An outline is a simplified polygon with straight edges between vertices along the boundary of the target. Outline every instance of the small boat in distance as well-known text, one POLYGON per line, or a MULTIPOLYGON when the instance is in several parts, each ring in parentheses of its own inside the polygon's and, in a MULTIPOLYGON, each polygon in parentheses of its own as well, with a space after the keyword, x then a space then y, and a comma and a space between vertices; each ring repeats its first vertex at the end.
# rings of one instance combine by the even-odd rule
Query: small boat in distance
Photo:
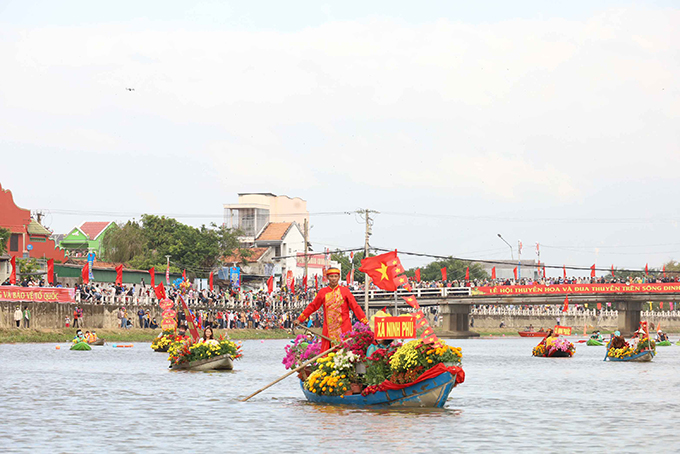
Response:
POLYGON ((233 358, 229 355, 221 355, 206 359, 171 365, 170 370, 204 371, 217 370, 233 370, 233 358))
POLYGON ((518 331, 518 334, 522 337, 546 337, 547 333, 548 332, 542 331, 518 331))

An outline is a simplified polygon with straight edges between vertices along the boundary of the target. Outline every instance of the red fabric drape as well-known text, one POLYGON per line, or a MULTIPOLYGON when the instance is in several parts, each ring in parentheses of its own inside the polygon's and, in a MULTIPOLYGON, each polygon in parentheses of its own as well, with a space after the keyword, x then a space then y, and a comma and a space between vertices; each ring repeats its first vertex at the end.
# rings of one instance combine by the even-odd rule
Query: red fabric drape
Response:
POLYGON ((469 280, 469 267, 466 267, 465 278, 465 280, 469 280))
POLYGON ((88 284, 89 282, 89 264, 86 262, 82 269, 81 274, 82 279, 84 284, 88 284))
POLYGON ((209 279, 209 286, 211 293, 214 289, 213 280, 213 274, 214 273, 210 272, 209 279))
POLYGON ((441 268, 441 270, 442 280, 446 281, 447 279, 447 270, 444 266, 444 268, 441 268))
POLYGON ((591 277, 596 277, 595 265, 594 263, 591 267, 591 277))
POLYGON ((115 267, 116 274, 116 278, 115 283, 119 285, 122 285, 122 278, 123 266, 122 264, 115 267))
POLYGON ((10 260, 11 266, 11 271, 9 279, 10 279, 10 284, 15 285, 16 283, 16 257, 12 256, 10 260))
POLYGON ((418 267, 415 271, 415 277, 417 282, 419 282, 421 281, 421 277, 420 270, 418 267))
POLYGON ((273 291, 273 276, 270 276, 267 281, 267 290, 270 295, 273 291))
MULTIPOLYGON (((446 366, 441 363, 439 363, 426 371, 422 374, 413 382, 405 384, 396 384, 386 380, 377 387, 373 389, 373 393, 378 391, 397 390, 412 386, 422 381, 436 377, 443 373, 448 372, 456 376, 455 380, 456 384, 464 383, 465 378, 465 374, 462 368, 457 366, 446 366)), ((365 394, 361 393, 364 395, 371 393, 369 392, 365 394)))
POLYGON ((518 278, 517 268, 516 266, 513 270, 514 275, 514 279, 517 280, 518 278))
POLYGON ((155 288, 155 267, 153 267, 149 269, 150 277, 150 284, 152 288, 155 288))
POLYGON ((48 284, 54 284, 54 259, 49 259, 47 262, 47 280, 48 284))
POLYGON ((493 267, 492 270, 491 274, 491 278, 495 280, 496 278, 496 267, 493 267))

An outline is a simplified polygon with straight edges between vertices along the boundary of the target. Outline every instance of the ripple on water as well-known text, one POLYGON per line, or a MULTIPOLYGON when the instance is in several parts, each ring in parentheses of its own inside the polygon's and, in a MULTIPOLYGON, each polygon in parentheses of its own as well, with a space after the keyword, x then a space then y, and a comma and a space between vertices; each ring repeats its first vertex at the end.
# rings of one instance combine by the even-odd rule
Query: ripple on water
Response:
POLYGON ((222 373, 169 372, 167 355, 152 352, 148 343, 135 343, 133 349, 98 347, 86 353, 55 349, 53 344, 0 345, 0 413, 0 451, 101 452, 166 452, 189 446, 195 451, 225 446, 256 452, 447 452, 452 450, 500 452, 534 451, 563 452, 664 450, 678 443, 672 419, 679 403, 675 392, 680 384, 680 347, 663 348, 652 363, 626 364, 603 362, 604 349, 577 344, 577 354, 571 359, 542 359, 529 356, 535 339, 506 339, 449 341, 463 348, 466 382, 454 390, 445 409, 377 410, 309 404, 304 400, 297 379, 289 378, 244 403, 239 400, 285 373, 281 361, 284 341, 244 341, 245 357, 236 363, 237 371, 222 373))

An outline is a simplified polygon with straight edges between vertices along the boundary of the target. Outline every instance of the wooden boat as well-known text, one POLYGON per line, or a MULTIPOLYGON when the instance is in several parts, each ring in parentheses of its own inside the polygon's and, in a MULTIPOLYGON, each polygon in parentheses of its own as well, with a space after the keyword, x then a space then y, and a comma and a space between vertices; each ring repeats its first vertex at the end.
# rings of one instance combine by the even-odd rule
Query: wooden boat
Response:
POLYGON ((456 386, 456 375, 449 372, 445 372, 437 376, 420 382, 412 386, 396 390, 381 391, 365 396, 358 394, 339 396, 331 396, 319 395, 306 390, 301 380, 301 387, 306 398, 309 402, 337 405, 343 405, 363 407, 417 407, 440 408, 444 406, 452 389, 456 386))
POLYGON ((161 347, 153 350, 156 352, 168 352, 169 348, 169 346, 164 346, 166 347, 161 347))
POLYGON ((211 358, 173 365, 169 366, 171 370, 207 371, 214 370, 233 370, 233 358, 229 355, 221 355, 211 358))
POLYGON ((599 341, 596 339, 590 338, 586 343, 586 345, 591 346, 603 346, 604 344, 603 342, 599 341))
POLYGON ((606 359, 607 360, 615 362, 627 361, 636 362, 651 362, 655 355, 654 351, 650 350, 646 350, 634 355, 628 357, 622 358, 616 358, 607 356, 606 359))
POLYGON ((522 337, 545 337, 547 336, 547 332, 535 331, 518 331, 518 334, 522 337))
POLYGON ((91 343, 88 345, 101 346, 105 345, 105 339, 101 338, 98 338, 98 339, 91 343))

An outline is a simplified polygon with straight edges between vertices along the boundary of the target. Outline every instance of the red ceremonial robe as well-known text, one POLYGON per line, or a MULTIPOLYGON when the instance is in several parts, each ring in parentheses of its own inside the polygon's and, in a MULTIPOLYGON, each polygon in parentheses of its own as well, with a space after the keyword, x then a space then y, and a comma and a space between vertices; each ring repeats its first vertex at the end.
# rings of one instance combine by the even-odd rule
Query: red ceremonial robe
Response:
MULTIPOLYGON (((348 288, 343 286, 338 285, 333 289, 326 287, 320 290, 314 300, 307 306, 297 321, 301 323, 306 320, 323 305, 324 311, 323 335, 334 340, 340 340, 341 334, 352 330, 352 328, 349 310, 351 309, 359 320, 364 323, 368 323, 368 319, 363 311, 348 288)), ((328 340, 322 339, 322 344, 321 348, 322 352, 331 348, 331 344, 328 340)))

